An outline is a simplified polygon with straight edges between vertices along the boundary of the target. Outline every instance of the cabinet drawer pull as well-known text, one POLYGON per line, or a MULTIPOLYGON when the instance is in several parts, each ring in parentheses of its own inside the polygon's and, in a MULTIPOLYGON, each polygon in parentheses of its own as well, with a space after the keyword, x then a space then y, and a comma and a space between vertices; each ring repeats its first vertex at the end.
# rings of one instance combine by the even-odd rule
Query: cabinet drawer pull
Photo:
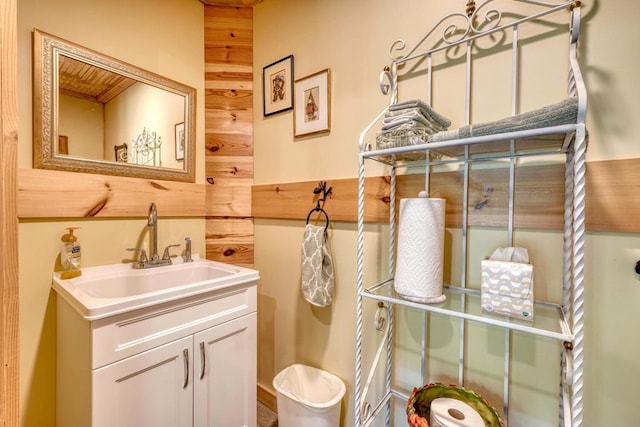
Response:
POLYGON ((185 381, 184 379, 183 389, 186 389, 188 385, 189 381, 189 353, 188 349, 185 348, 183 351, 184 367, 184 373, 185 381))
POLYGON ((200 379, 201 381, 204 377, 206 368, 206 361, 205 344, 204 342, 200 342, 201 362, 201 367, 200 379))

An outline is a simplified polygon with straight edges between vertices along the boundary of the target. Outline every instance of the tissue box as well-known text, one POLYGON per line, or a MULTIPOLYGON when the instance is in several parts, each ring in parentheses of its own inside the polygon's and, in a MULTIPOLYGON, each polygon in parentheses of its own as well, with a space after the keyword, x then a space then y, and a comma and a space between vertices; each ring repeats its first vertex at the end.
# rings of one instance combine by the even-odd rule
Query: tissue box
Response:
POLYGON ((534 316, 533 291, 533 266, 529 263, 502 261, 486 259, 481 261, 481 306, 484 311, 532 321, 534 316))

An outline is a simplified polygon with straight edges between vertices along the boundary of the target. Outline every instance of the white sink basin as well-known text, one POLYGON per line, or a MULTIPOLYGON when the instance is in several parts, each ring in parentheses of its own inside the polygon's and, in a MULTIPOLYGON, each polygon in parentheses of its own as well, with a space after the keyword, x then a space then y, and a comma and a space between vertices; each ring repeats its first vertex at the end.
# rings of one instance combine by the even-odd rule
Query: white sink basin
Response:
POLYGON ((117 264, 84 268, 80 277, 69 279, 61 279, 58 272, 53 274, 53 289, 63 297, 86 319, 93 320, 141 308, 207 292, 257 281, 260 274, 255 270, 213 261, 197 259, 193 262, 138 270, 133 269, 131 264, 117 264))

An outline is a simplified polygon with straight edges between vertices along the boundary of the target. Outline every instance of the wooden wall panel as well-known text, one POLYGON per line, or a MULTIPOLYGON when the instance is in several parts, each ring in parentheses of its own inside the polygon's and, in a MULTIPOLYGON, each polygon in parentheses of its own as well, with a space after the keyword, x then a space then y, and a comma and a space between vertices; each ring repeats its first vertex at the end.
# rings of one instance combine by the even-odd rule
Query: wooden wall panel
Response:
POLYGON ((205 213, 207 218, 214 217, 246 217, 251 215, 251 191, 252 179, 226 179, 223 178, 215 180, 215 184, 206 186, 206 206, 205 213))
POLYGON ((206 205, 207 229, 206 250, 208 259, 253 267, 254 256, 253 243, 253 223, 251 208, 251 189, 253 182, 253 13, 251 8, 215 6, 205 6, 205 140, 206 205))
POLYGON ((264 0, 201 0, 202 3, 206 5, 231 6, 244 6, 251 7, 257 4, 262 2, 264 0))
POLYGON ((253 157, 247 156, 207 156, 206 161, 206 170, 213 176, 224 178, 253 178, 253 157))
MULTIPOLYGON (((253 48, 253 11, 251 8, 237 7, 226 7, 205 7, 205 49, 211 47, 237 46, 248 47, 252 52, 253 48)), ((247 62, 244 63, 252 64, 252 53, 247 62)), ((234 60, 231 65, 238 64, 234 60)), ((207 63, 216 61, 210 61, 206 60, 207 63)))
POLYGON ((253 218, 245 218, 238 217, 234 218, 222 218, 208 219, 206 222, 206 243, 207 259, 214 259, 229 263, 248 267, 252 267, 254 262, 254 229, 253 218))
POLYGON ((586 226, 588 230, 599 231, 634 232, 640 232, 640 159, 626 159, 613 161, 591 162, 587 164, 586 186, 587 190, 586 217, 586 226))
POLYGON ((16 191, 18 127, 17 74, 17 0, 3 0, 0 4, 0 127, 2 138, 0 142, 0 228, 0 318, 0 427, 17 427, 19 423, 19 403, 20 399, 19 376, 19 306, 18 231, 16 191))
POLYGON ((251 156, 253 152, 252 135, 250 134, 227 134, 211 132, 206 134, 205 139, 205 150, 208 159, 210 153, 218 153, 219 155, 238 156, 251 156))
POLYGON ((159 216, 204 217, 205 211, 205 185, 179 182, 78 173, 37 169, 18 169, 18 218, 74 218, 95 217, 106 218, 147 216, 150 202, 156 203, 159 216))
MULTIPOLYGON (((588 231, 625 232, 636 233, 640 230, 640 205, 640 159, 612 160, 587 163, 586 209, 586 227, 588 231)), ((515 227, 558 230, 563 228, 564 184, 564 165, 559 165, 519 167, 516 174, 515 227)), ((473 171, 470 176, 469 197, 469 221, 470 225, 506 227, 507 223, 506 211, 508 202, 508 169, 485 169, 473 171)), ((300 182, 254 186, 252 191, 253 215, 257 218, 305 219, 315 203, 312 192, 318 182, 300 182)), ((446 216, 446 226, 457 226, 461 223, 462 193, 461 181, 463 177, 461 172, 445 172, 431 174, 432 197, 441 197, 447 199, 446 216)), ((357 179, 327 180, 327 185, 333 187, 333 194, 323 207, 332 220, 343 221, 357 221, 357 179)), ((388 222, 389 212, 388 202, 389 196, 388 178, 383 177, 366 178, 365 195, 365 221, 376 222, 388 222)), ((414 197, 424 188, 424 174, 397 176, 397 198, 414 197)))
MULTIPOLYGON (((515 213, 514 224, 518 227, 545 229, 561 229, 563 225, 564 187, 564 165, 559 165, 520 167, 516 173, 515 213)), ((509 173, 508 169, 484 169, 471 171, 470 176, 468 201, 469 205, 468 217, 469 225, 506 227, 508 219, 509 173)), ((459 226, 462 221, 463 196, 462 189, 463 176, 462 172, 433 173, 430 178, 433 191, 429 196, 444 198, 446 202, 446 224, 450 226, 459 226)), ((398 177, 398 198, 416 197, 424 187, 424 175, 407 175, 398 177)))
MULTIPOLYGON (((317 181, 294 183, 258 185, 253 187, 252 194, 252 210, 254 217, 289 219, 306 219, 309 213, 317 204, 318 196, 312 192, 318 185, 317 181)), ((357 212, 358 183, 356 179, 341 179, 337 180, 328 180, 325 186, 332 188, 332 193, 323 205, 331 220, 346 221, 355 221, 357 212)), ((366 179, 365 186, 366 221, 381 221, 388 217, 389 207, 389 182, 387 177, 374 177, 366 179)))

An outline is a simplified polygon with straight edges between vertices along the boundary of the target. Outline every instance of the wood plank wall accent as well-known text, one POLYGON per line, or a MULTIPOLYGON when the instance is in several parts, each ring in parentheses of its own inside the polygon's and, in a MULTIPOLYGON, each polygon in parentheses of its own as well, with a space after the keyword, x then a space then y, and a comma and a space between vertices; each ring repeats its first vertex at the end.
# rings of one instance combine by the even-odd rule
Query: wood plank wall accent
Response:
POLYGON ((107 218, 130 217, 143 217, 148 215, 150 202, 156 203, 159 215, 163 217, 171 216, 182 217, 205 217, 205 185, 201 184, 90 174, 20 168, 18 172, 18 204, 17 213, 19 218, 85 218, 94 217, 107 218))
POLYGON ((205 6, 205 173, 207 178, 206 191, 206 258, 251 267, 254 263, 253 222, 251 207, 251 187, 253 183, 253 9, 249 7, 205 6))
POLYGON ((18 137, 17 74, 17 0, 3 0, 0 5, 0 129, 2 137, 0 147, 0 242, 0 427, 17 427, 19 423, 19 342, 18 313, 19 309, 18 292, 18 231, 16 192, 17 150, 18 137))
MULTIPOLYGON (((638 233, 640 229, 640 196, 640 159, 589 162, 587 166, 586 212, 586 229, 592 231, 638 233)), ((562 229, 563 219, 564 181, 564 166, 560 165, 519 167, 516 174, 515 227, 556 230, 562 229)), ((469 205, 469 224, 479 226, 506 226, 506 210, 508 199, 508 169, 486 169, 472 171, 470 178, 469 205)), ((295 183, 260 185, 254 186, 252 192, 254 218, 305 219, 315 203, 312 192, 318 182, 301 182, 295 183)), ((343 221, 357 221, 357 179, 327 180, 327 186, 331 186, 333 194, 323 206, 332 220, 343 221)), ((462 201, 461 186, 462 172, 443 172, 431 174, 432 197, 441 197, 447 199, 446 218, 447 227, 460 225, 462 201)), ((388 222, 389 177, 370 177, 365 180, 365 222, 388 222)), ((397 177, 398 198, 415 197, 424 186, 424 175, 403 175, 397 177)))
POLYGON ((235 6, 252 7, 262 2, 264 0, 201 0, 202 3, 206 5, 229 6, 235 6))

